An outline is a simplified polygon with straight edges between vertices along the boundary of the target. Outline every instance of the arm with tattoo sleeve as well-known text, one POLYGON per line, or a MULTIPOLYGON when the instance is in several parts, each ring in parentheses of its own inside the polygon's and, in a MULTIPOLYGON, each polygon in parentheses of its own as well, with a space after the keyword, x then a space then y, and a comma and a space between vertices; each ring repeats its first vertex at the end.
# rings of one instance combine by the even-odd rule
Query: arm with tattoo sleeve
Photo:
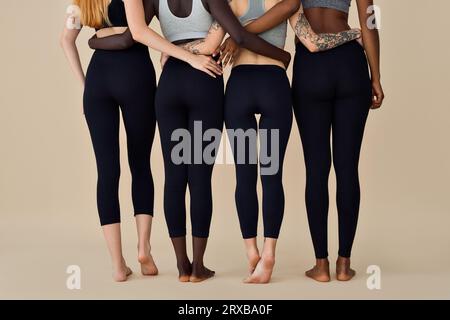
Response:
POLYGON ((351 41, 355 40, 361 37, 361 31, 358 29, 353 29, 334 34, 332 33, 316 34, 311 27, 301 7, 297 14, 291 17, 290 23, 293 28, 296 35, 302 44, 312 52, 317 52, 329 50, 351 41))
POLYGON ((195 40, 186 44, 182 45, 183 48, 195 54, 210 55, 214 53, 216 49, 222 42, 225 36, 225 32, 223 28, 219 24, 216 20, 211 26, 211 27, 206 38, 202 39, 195 40))

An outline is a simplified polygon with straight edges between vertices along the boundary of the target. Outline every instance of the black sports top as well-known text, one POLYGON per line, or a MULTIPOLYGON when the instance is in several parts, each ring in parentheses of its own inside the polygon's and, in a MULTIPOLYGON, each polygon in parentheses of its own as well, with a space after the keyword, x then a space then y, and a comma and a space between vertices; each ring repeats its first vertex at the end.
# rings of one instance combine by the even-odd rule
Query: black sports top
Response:
POLYGON ((108 13, 109 19, 113 27, 128 27, 128 23, 126 17, 126 13, 124 4, 122 0, 112 0, 108 8, 108 13))

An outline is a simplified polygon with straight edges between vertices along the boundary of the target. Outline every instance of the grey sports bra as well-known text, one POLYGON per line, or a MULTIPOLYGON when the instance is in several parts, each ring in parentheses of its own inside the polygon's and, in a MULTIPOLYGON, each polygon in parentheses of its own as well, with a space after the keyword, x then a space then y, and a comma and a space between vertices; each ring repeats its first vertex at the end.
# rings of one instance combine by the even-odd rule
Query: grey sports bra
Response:
MULTIPOLYGON (((272 29, 260 34, 259 36, 266 41, 271 44, 280 48, 284 48, 286 40, 287 34, 287 21, 285 21, 272 29)), ((265 4, 265 0, 248 0, 248 8, 245 14, 239 18, 242 25, 246 25, 248 23, 261 17, 266 13, 265 4)))
POLYGON ((343 12, 348 13, 350 8, 351 0, 302 0, 303 6, 305 9, 318 7, 329 8, 335 9, 343 12))
POLYGON ((206 37, 214 19, 208 11, 204 7, 202 0, 193 0, 191 14, 187 17, 180 18, 174 15, 170 9, 168 2, 168 0, 159 0, 159 19, 163 35, 168 41, 173 42, 190 39, 201 39, 206 37))

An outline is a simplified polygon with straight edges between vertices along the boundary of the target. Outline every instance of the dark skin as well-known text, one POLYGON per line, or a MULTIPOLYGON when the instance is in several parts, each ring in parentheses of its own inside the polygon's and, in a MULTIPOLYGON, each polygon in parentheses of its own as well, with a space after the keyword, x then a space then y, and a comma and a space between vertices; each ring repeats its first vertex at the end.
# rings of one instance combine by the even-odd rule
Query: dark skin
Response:
MULTIPOLYGON (((369 63, 371 74, 373 94, 373 98, 372 109, 379 109, 382 105, 385 98, 381 83, 380 66, 380 51, 379 34, 377 29, 369 29, 367 23, 368 20, 371 14, 367 14, 367 8, 373 4, 373 0, 357 0, 358 14, 362 32, 364 46, 369 63)), ((305 14, 311 26, 316 33, 336 33, 341 31, 350 29, 348 22, 348 14, 333 9, 323 8, 312 8, 308 9, 305 9, 305 14)))
MULTIPOLYGON (((372 0, 357 0, 358 11, 363 38, 363 42, 371 72, 371 76, 373 95, 372 109, 377 109, 381 107, 385 96, 381 85, 380 64, 380 52, 379 35, 377 29, 369 29, 367 24, 370 14, 366 13, 368 6, 374 5, 372 0)), ((305 10, 305 15, 315 32, 320 33, 336 33, 350 28, 348 24, 348 14, 337 10, 325 8, 311 8, 305 10)), ((306 272, 307 276, 319 282, 327 282, 331 279, 328 259, 317 259, 316 264, 312 269, 306 272)), ((338 257, 336 264, 336 275, 338 280, 343 281, 348 281, 352 279, 356 273, 350 266, 350 257, 338 257)))

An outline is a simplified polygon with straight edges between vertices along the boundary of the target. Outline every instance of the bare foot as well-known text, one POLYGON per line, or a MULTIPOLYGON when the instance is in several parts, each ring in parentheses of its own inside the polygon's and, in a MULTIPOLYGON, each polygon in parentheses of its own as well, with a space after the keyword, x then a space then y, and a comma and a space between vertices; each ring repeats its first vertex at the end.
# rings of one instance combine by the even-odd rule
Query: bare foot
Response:
POLYGON ((336 276, 338 281, 348 281, 352 279, 356 274, 355 270, 351 269, 350 267, 351 263, 350 262, 350 258, 348 258, 338 257, 338 259, 336 263, 336 276))
POLYGON ((211 278, 215 276, 215 271, 210 270, 203 265, 204 264, 198 265, 193 264, 192 267, 192 274, 190 278, 190 282, 197 283, 202 282, 211 278))
POLYGON ((132 274, 132 270, 126 265, 125 261, 123 261, 122 265, 116 270, 113 271, 113 278, 115 282, 123 282, 127 281, 129 276, 132 274))
POLYGON ((249 274, 251 275, 255 271, 256 267, 261 259, 258 250, 247 251, 247 256, 249 264, 249 274))
POLYGON ((259 261, 254 271, 248 278, 244 280, 244 283, 249 284, 265 284, 270 282, 273 271, 273 270, 275 263, 275 259, 273 256, 269 256, 265 257, 263 256, 259 261))
POLYGON ((328 259, 317 259, 316 261, 316 265, 311 269, 305 272, 305 275, 310 278, 319 282, 328 282, 331 280, 329 267, 329 263, 328 259))
POLYGON ((158 275, 158 269, 151 254, 151 246, 148 244, 144 246, 138 246, 138 260, 141 265, 141 271, 144 276, 154 276, 158 275))
POLYGON ((179 281, 184 283, 189 282, 192 274, 192 266, 189 260, 186 261, 182 263, 178 263, 177 267, 179 272, 179 281))

